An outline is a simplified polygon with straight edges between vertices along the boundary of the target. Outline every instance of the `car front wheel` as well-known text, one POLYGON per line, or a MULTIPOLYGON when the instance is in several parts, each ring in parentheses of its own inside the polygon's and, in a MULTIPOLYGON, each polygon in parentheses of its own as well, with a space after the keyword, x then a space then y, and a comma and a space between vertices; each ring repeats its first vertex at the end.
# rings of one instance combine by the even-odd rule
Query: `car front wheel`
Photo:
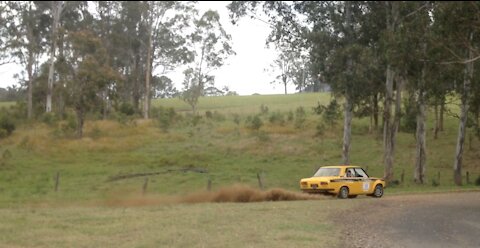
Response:
POLYGON ((348 198, 349 191, 348 187, 344 186, 342 187, 341 188, 339 192, 338 197, 339 198, 344 199, 348 198))
POLYGON ((378 184, 379 185, 376 185, 373 195, 375 197, 379 198, 383 196, 384 190, 382 185, 378 184))

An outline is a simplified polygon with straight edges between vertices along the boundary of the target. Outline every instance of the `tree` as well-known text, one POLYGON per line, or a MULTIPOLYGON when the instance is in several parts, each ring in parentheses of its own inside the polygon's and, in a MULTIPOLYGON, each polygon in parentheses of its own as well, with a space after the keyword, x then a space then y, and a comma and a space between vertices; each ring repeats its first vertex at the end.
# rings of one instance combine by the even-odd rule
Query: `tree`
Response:
POLYGON ((18 63, 23 65, 27 73, 27 79, 22 80, 27 82, 27 118, 31 119, 33 115, 32 106, 33 83, 35 78, 40 56, 44 52, 43 47, 45 44, 45 36, 48 19, 45 15, 40 2, 8 2, 5 8, 6 19, 10 19, 10 21, 7 25, 7 40, 5 41, 5 45, 11 56, 18 63))
POLYGON ((183 36, 183 30, 188 26, 193 12, 193 8, 190 3, 171 1, 144 1, 143 5, 145 9, 143 25, 146 27, 147 41, 145 45, 147 51, 145 60, 146 64, 145 83, 143 109, 143 117, 148 120, 150 108, 152 71, 157 67, 161 67, 162 72, 161 76, 171 68, 178 64, 182 64, 192 61, 192 53, 185 47, 187 38, 183 36))
POLYGON ((86 112, 96 107, 102 100, 98 93, 113 84, 114 81, 118 79, 117 73, 106 63, 107 53, 100 40, 92 33, 88 31, 78 31, 69 34, 68 39, 71 43, 73 52, 72 56, 68 62, 70 68, 71 80, 68 80, 69 102, 75 111, 77 118, 77 135, 80 139, 83 135, 83 128, 86 112))
POLYGON ((52 111, 52 95, 54 80, 54 75, 55 55, 57 47, 57 35, 59 27, 60 21, 60 17, 62 13, 65 3, 62 1, 52 1, 51 4, 52 25, 51 28, 51 36, 50 43, 51 41, 50 61, 50 65, 48 77, 48 86, 46 104, 46 111, 47 113, 52 111))
POLYGON ((215 11, 210 10, 202 14, 200 18, 194 21, 196 29, 190 36, 190 41, 193 48, 194 46, 194 54, 193 65, 185 71, 184 89, 181 98, 191 106, 194 113, 195 107, 198 102, 198 98, 204 95, 205 86, 213 86, 214 82, 214 78, 211 74, 212 71, 220 67, 224 64, 227 57, 234 54, 230 44, 231 36, 225 32, 220 22, 220 15, 215 11))

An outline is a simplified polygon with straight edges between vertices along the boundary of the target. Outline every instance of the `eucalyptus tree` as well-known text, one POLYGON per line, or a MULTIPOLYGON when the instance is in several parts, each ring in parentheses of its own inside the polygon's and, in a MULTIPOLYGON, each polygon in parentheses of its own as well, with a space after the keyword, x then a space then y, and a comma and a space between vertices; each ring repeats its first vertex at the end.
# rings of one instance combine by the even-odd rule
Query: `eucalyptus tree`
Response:
POLYGON ((187 47, 186 29, 191 25, 191 18, 195 12, 193 4, 188 2, 174 1, 147 1, 143 3, 144 9, 143 24, 146 27, 147 41, 143 43, 147 51, 145 60, 146 66, 144 95, 143 110, 143 115, 146 120, 149 116, 152 86, 152 74, 153 70, 158 68, 160 72, 159 76, 165 77, 166 72, 170 71, 177 65, 191 62, 193 58, 193 54, 187 47))
POLYGON ((474 64, 480 57, 477 52, 477 44, 480 38, 480 34, 477 29, 480 22, 478 14, 480 7, 479 2, 446 2, 437 4, 433 15, 436 23, 440 26, 440 32, 443 38, 443 48, 450 56, 450 60, 442 62, 445 64, 456 64, 463 67, 463 75, 457 79, 457 82, 463 81, 463 84, 456 84, 455 91, 459 93, 461 98, 458 135, 453 167, 455 184, 462 185, 462 164, 466 130, 469 108, 472 92, 472 88, 475 88, 476 81, 474 79, 474 64))
POLYGON ((77 136, 81 138, 83 135, 83 127, 86 113, 96 107, 102 100, 98 93, 101 92, 106 88, 113 84, 115 80, 118 80, 118 73, 109 66, 107 62, 107 52, 100 39, 93 33, 89 31, 83 30, 84 31, 70 32, 67 38, 72 47, 72 55, 67 60, 68 68, 71 78, 66 82, 69 95, 68 101, 75 111, 77 119, 77 136))
POLYGON ((43 9, 41 3, 28 1, 23 2, 17 1, 15 2, 11 1, 3 5, 4 9, 2 14, 5 18, 11 20, 6 24, 7 34, 5 41, 5 46, 10 57, 17 63, 22 65, 27 74, 27 79, 23 79, 27 84, 27 118, 31 119, 33 115, 33 105, 32 101, 33 89, 33 84, 41 55, 44 53, 44 47, 46 42, 45 37, 48 24, 48 19, 45 14, 43 9))
POLYGON ((193 49, 194 54, 192 62, 189 68, 184 71, 185 76, 184 89, 181 98, 191 106, 194 113, 199 97, 204 95, 205 86, 214 84, 214 78, 211 74, 213 71, 224 65, 226 59, 231 55, 235 54, 231 46, 231 37, 223 28, 220 22, 220 16, 216 11, 208 10, 194 21, 195 30, 191 33, 189 41, 193 49))
POLYGON ((52 111, 52 99, 54 79, 54 75, 55 69, 54 70, 55 62, 55 55, 57 47, 58 35, 58 31, 60 24, 60 19, 65 3, 62 1, 52 1, 50 10, 52 22, 51 23, 51 36, 49 40, 51 45, 49 67, 48 81, 48 85, 46 101, 46 111, 47 113, 52 111))

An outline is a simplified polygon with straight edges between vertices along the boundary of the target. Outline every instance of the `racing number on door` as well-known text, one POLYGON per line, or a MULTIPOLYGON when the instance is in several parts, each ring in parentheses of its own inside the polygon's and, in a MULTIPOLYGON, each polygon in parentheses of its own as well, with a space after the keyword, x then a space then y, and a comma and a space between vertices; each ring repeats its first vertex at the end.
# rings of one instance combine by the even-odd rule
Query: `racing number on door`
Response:
POLYGON ((363 187, 362 188, 364 192, 365 190, 365 192, 369 190, 370 186, 370 183, 368 182, 363 182, 363 187))

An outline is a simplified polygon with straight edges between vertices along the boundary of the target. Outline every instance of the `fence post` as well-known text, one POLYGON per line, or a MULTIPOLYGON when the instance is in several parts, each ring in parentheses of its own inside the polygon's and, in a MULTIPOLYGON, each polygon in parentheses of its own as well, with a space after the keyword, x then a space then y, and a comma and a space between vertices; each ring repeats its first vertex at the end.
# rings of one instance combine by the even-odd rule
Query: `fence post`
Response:
POLYGON ((144 196, 147 190, 148 184, 148 179, 149 181, 148 177, 146 177, 144 182, 142 190, 142 193, 144 196))
POLYGON ((59 180, 60 176, 59 172, 57 172, 55 178, 55 187, 54 189, 56 193, 58 190, 59 184, 59 180))
POLYGON ((466 184, 470 184, 469 175, 469 171, 466 171, 466 184))
POLYGON ((437 174, 437 180, 439 184, 440 182, 441 174, 439 170, 437 174))
POLYGON ((208 179, 207 186, 207 190, 210 191, 211 191, 212 183, 211 179, 209 177, 208 179))
POLYGON ((263 191, 264 188, 262 179, 259 172, 258 174, 257 172, 257 177, 260 189, 262 189, 263 191))
POLYGON ((404 177, 405 171, 403 168, 401 176, 401 182, 403 185, 404 181, 404 177))

